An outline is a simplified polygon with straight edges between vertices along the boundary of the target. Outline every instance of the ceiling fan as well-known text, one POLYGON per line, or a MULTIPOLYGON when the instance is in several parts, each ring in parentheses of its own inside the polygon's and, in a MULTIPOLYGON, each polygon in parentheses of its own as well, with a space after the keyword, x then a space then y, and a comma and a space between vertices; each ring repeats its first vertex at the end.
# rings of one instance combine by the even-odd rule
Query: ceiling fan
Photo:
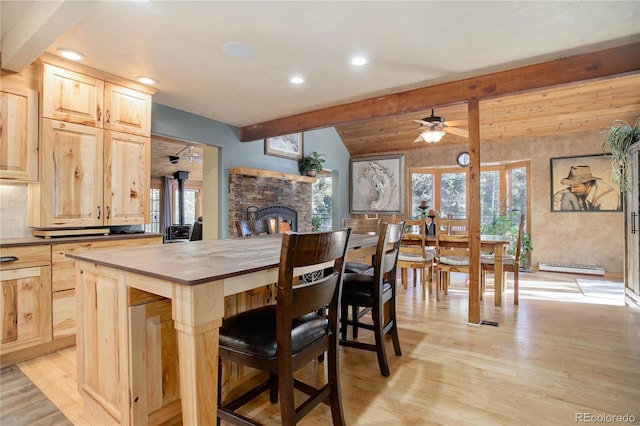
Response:
POLYGON ((461 124, 461 122, 447 122, 444 117, 436 116, 434 115, 434 111, 432 108, 431 116, 425 118, 421 120, 412 120, 420 124, 421 135, 413 141, 416 143, 422 141, 429 143, 438 143, 446 133, 449 133, 468 138, 468 130, 454 127, 457 124, 461 124))
POLYGON ((194 147, 189 145, 182 148, 177 154, 173 156, 169 156, 169 159, 172 164, 177 164, 181 158, 189 162, 195 162, 202 163, 202 157, 197 153, 193 151, 194 147))

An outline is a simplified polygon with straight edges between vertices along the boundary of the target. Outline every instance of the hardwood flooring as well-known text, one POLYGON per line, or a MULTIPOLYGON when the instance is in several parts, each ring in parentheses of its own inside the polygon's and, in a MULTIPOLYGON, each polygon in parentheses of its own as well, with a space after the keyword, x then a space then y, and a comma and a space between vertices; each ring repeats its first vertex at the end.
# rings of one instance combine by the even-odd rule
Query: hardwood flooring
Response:
POLYGON ((4 426, 63 425, 72 425, 58 409, 46 397, 20 370, 17 366, 13 365, 0 370, 0 398, 1 404, 0 423, 4 426))
MULTIPOLYGON (((640 424, 640 312, 623 306, 598 304, 598 299, 584 296, 574 278, 599 279, 594 277, 546 272, 520 275, 520 306, 513 306, 510 273, 508 277, 509 288, 502 308, 494 308, 490 287, 482 304, 482 319, 498 322, 499 326, 473 326, 467 324, 467 291, 461 286, 453 285, 443 301, 436 303, 433 295, 424 303, 420 287, 404 290, 398 282, 398 318, 402 357, 395 357, 389 340, 386 347, 392 374, 387 379, 379 375, 375 353, 341 347, 341 386, 346 421, 351 425, 565 425, 578 423, 592 416, 633 415, 631 423, 640 424)), ((66 416, 75 425, 116 424, 109 417, 91 418, 76 388, 75 349, 70 348, 47 356, 19 364, 20 368, 66 416)), ((279 406, 270 404, 266 395, 247 408, 247 414, 269 425, 279 424, 279 406)), ((328 407, 320 406, 302 420, 301 425, 324 425, 332 423, 328 407)), ((324 377, 324 365, 315 363, 299 373, 306 380, 324 377)), ((360 339, 369 340, 369 333, 363 331, 360 339)))

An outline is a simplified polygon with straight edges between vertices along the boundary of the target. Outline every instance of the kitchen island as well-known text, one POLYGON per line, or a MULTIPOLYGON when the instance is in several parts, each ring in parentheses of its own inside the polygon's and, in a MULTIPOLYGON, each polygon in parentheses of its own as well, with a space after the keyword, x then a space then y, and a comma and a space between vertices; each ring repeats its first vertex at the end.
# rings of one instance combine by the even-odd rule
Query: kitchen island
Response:
MULTIPOLYGON (((216 421, 216 398, 218 374, 218 331, 224 316, 225 297, 277 282, 281 240, 281 235, 259 237, 196 241, 187 243, 68 255, 76 260, 78 387, 89 407, 95 402, 123 425, 158 423, 173 417, 181 410, 183 424, 213 425, 216 421), (172 343, 165 335, 175 332, 179 365, 175 367, 175 360, 167 359, 172 343), (172 381, 171 369, 177 368, 177 378, 172 381), (160 371, 160 377, 155 377, 153 371, 160 371), (172 329, 167 331, 167 324, 172 324, 172 329)), ((374 254, 378 236, 351 235, 347 259, 357 259, 374 254)))

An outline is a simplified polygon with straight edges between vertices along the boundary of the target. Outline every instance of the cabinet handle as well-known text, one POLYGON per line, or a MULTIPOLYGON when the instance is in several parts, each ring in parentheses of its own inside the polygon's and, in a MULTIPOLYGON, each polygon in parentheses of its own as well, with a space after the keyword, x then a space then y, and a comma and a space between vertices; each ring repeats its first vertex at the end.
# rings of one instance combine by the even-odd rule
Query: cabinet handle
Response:
POLYGON ((0 263, 11 262, 18 261, 19 259, 18 257, 14 256, 4 256, 0 257, 0 263))
POLYGON ((97 206, 98 212, 97 219, 100 219, 101 215, 101 207, 99 206, 97 206))
POLYGON ((97 109, 97 121, 99 122, 101 121, 101 117, 102 113, 100 106, 98 104, 97 109))
POLYGON ((106 219, 110 219, 110 206, 106 206, 106 210, 107 214, 106 219))
POLYGON ((110 123, 110 110, 107 110, 106 113, 105 117, 106 123, 110 123))
POLYGON ((636 212, 632 212, 631 215, 631 234, 636 234, 638 231, 636 224, 637 219, 638 217, 638 213, 636 212))

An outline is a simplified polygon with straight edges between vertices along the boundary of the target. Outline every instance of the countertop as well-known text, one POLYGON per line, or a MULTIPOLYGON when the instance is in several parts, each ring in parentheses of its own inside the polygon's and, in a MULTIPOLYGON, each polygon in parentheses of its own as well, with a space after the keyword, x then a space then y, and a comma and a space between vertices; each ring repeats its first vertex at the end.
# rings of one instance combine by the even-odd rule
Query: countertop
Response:
POLYGON ((105 241, 126 239, 139 238, 143 238, 162 237, 162 234, 156 233, 132 233, 128 234, 91 235, 83 236, 57 237, 48 238, 38 237, 10 238, 0 239, 0 247, 11 247, 37 245, 49 245, 59 243, 86 242, 91 241, 105 241))

